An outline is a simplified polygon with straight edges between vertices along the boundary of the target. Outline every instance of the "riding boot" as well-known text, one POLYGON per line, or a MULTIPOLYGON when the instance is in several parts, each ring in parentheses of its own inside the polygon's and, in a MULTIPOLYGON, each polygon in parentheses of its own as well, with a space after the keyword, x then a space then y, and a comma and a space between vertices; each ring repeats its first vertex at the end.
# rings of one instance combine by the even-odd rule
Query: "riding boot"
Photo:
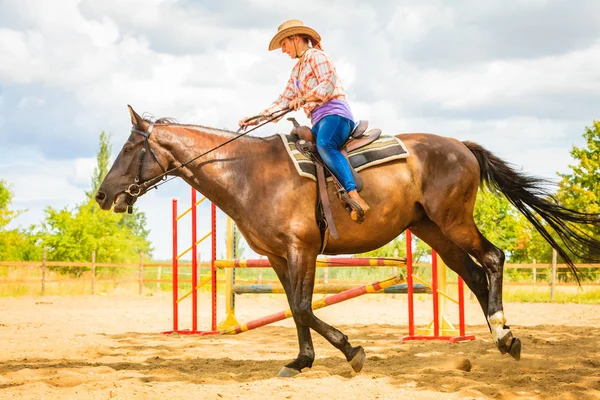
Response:
MULTIPOLYGON (((358 204, 362 209, 365 215, 367 211, 370 207, 368 205, 365 201, 359 194, 357 190, 353 190, 349 192, 348 191, 348 196, 353 200, 358 203, 358 204)), ((351 213, 351 217, 354 221, 358 220, 358 213, 357 211, 353 209, 351 213)))

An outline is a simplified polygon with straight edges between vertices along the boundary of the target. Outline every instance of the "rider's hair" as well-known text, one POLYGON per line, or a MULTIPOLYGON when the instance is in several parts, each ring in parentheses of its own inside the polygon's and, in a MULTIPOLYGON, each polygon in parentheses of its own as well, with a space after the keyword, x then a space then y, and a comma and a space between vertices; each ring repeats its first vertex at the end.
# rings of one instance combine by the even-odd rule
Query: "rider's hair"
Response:
MULTIPOLYGON (((296 35, 298 36, 303 40, 308 43, 309 43, 311 47, 319 50, 323 50, 323 49, 319 41, 316 41, 315 39, 308 35, 296 35)), ((295 34, 294 36, 290 36, 292 37, 296 36, 295 34)))

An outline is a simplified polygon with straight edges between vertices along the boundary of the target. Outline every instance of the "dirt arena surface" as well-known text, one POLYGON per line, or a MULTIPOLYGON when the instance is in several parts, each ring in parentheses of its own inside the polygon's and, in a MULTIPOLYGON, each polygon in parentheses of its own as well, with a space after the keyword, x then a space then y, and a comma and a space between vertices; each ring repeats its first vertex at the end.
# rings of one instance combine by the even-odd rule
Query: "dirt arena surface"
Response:
MULTIPOLYGON (((365 346, 367 357, 362 373, 354 374, 342 355, 319 336, 313 333, 317 357, 313 368, 294 378, 276 378, 278 370, 297 355, 296 332, 290 320, 235 336, 214 336, 164 335, 159 332, 171 329, 170 297, 167 293, 141 298, 130 296, 0 298, 0 399, 382 399, 600 399, 600 305, 505 304, 508 322, 524 344, 520 363, 499 354, 492 342, 478 305, 472 302, 467 303, 467 333, 477 334, 477 341, 455 344, 440 342, 399 342, 399 338, 407 333, 406 301, 404 296, 369 295, 317 311, 318 315, 347 334, 352 344, 365 346), (471 365, 470 372, 465 370, 466 359, 471 365)), ((287 308, 283 295, 237 297, 238 317, 243 321, 287 308)), ((431 318, 430 303, 416 302, 416 324, 425 325, 431 318)), ((209 298, 202 296, 200 327, 208 328, 209 298)), ((190 303, 183 302, 181 327, 190 327, 190 303)), ((448 305, 448 319, 456 321, 456 312, 448 305)))

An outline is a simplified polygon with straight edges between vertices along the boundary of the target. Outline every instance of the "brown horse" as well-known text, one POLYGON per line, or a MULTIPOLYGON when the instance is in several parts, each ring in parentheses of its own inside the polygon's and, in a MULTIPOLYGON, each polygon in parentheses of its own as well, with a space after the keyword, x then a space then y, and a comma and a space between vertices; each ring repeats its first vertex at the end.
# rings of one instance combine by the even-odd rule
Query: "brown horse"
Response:
MULTIPOLYGON (((179 176, 213 202, 234 220, 250 246, 256 253, 266 255, 284 287, 297 329, 299 348, 298 357, 280 370, 280 376, 291 376, 312 365, 315 356, 310 330, 316 331, 342 352, 355 371, 361 371, 365 357, 363 347, 352 347, 346 335, 316 317, 311 308, 317 256, 321 252, 322 238, 315 220, 316 186, 314 182, 297 174, 279 136, 262 138, 245 136, 219 147, 235 137, 236 133, 199 126, 178 124, 163 119, 152 123, 143 119, 129 106, 133 126, 131 134, 99 189, 95 198, 102 209, 124 212, 166 171, 170 175, 179 176), (204 156, 187 164, 199 154, 204 156)), ((340 202, 332 202, 333 213, 340 235, 339 239, 328 238, 323 254, 351 254, 373 250, 389 242, 408 228, 437 251, 447 265, 462 277, 477 298, 487 319, 494 342, 503 354, 508 353, 516 359, 520 358, 521 343, 506 324, 502 301, 502 289, 504 254, 480 233, 472 217, 478 187, 482 182, 502 193, 529 219, 566 261, 573 266, 569 256, 546 231, 545 226, 550 226, 561 238, 569 251, 592 260, 600 257, 600 243, 587 235, 574 224, 600 225, 598 217, 563 208, 554 201, 543 188, 544 181, 521 174, 478 144, 430 134, 413 133, 398 135, 407 147, 410 157, 370 168, 360 172, 366 186, 361 194, 372 208, 361 226, 353 222, 340 202)), ((335 189, 330 187, 330 197, 334 199, 335 189)))

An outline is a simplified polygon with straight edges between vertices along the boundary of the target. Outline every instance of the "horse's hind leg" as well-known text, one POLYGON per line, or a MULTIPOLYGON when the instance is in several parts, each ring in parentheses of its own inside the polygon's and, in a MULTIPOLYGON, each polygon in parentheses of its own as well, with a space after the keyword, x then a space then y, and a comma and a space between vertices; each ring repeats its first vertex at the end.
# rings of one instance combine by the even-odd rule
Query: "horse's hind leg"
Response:
POLYGON ((410 228, 415 235, 425 242, 438 253, 446 265, 460 276, 476 297, 480 304, 487 322, 489 295, 489 291, 487 277, 483 269, 473 261, 471 257, 443 234, 437 225, 431 221, 427 216, 410 228))
POLYGON ((502 285, 504 261, 505 257, 503 252, 492 244, 479 232, 471 215, 457 210, 439 212, 440 217, 426 210, 431 220, 437 224, 444 235, 466 253, 474 257, 485 270, 488 278, 489 288, 487 318, 494 342, 498 347, 502 354, 509 353, 515 360, 520 360, 521 344, 520 339, 514 337, 510 329, 507 325, 503 310, 502 297, 502 285))

